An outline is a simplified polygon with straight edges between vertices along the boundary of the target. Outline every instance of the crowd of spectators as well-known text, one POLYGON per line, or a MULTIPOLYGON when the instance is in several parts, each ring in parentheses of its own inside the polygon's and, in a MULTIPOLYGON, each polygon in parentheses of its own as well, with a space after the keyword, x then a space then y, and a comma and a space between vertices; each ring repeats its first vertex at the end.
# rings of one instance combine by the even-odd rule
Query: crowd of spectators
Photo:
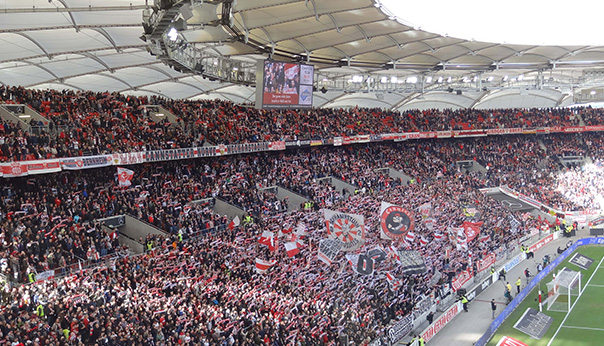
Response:
MULTIPOLYGON (((451 141, 444 144, 424 141, 391 145, 363 146, 227 157, 222 160, 207 159, 136 166, 132 186, 126 189, 118 189, 112 168, 65 173, 40 177, 12 179, 6 194, 5 215, 22 207, 24 201, 37 210, 48 209, 51 216, 61 212, 67 220, 92 223, 98 217, 129 213, 172 234, 154 240, 154 253, 116 261, 111 265, 53 282, 21 287, 9 293, 13 304, 6 309, 3 336, 12 342, 39 339, 38 344, 66 344, 71 343, 120 345, 127 343, 249 345, 273 344, 320 345, 338 342, 343 333, 360 346, 379 333, 392 320, 410 313, 416 300, 434 289, 426 284, 436 271, 445 274, 441 285, 449 285, 452 278, 470 265, 466 251, 473 253, 475 260, 520 237, 530 228, 539 226, 538 221, 491 204, 475 187, 481 184, 479 177, 458 172, 451 160, 469 158, 456 148, 462 143, 469 146, 472 141, 451 141), (398 243, 397 247, 411 246, 421 252, 429 269, 424 275, 402 276, 395 261, 390 259, 376 269, 376 275, 365 278, 358 277, 343 258, 338 265, 324 266, 315 256, 319 240, 325 237, 322 212, 314 210, 300 210, 290 214, 263 211, 272 202, 270 197, 260 209, 248 208, 255 216, 255 222, 245 228, 220 227, 220 232, 209 232, 198 238, 199 230, 227 223, 226 217, 212 214, 207 206, 190 206, 189 201, 218 197, 237 203, 241 194, 259 196, 256 188, 289 183, 289 189, 307 192, 320 206, 364 215, 368 230, 365 248, 390 246, 390 242, 381 240, 377 231, 379 205, 382 200, 405 206, 415 214, 417 239, 412 244, 398 243), (271 230, 277 233, 289 227, 305 229, 307 233, 300 255, 290 259, 282 248, 272 251, 256 242, 262 231, 271 230), (476 205, 486 239, 471 241, 467 250, 456 246, 452 236, 434 241, 435 232, 445 234, 468 219, 461 209, 468 204, 476 205), (386 166, 396 168, 416 178, 414 183, 407 184, 373 169, 386 166), (355 191, 337 192, 328 184, 320 181, 320 177, 335 177, 359 187, 355 191), (278 261, 274 269, 264 274, 254 274, 254 258, 278 261), (387 271, 402 279, 401 287, 393 292, 382 276, 387 271), (430 217, 435 222, 429 225, 417 210, 428 201, 432 205, 430 217), (30 312, 40 304, 44 307, 45 319, 31 318, 30 312), (511 230, 509 226, 510 215, 523 223, 521 228, 511 230), (178 232, 191 239, 186 242, 174 241, 178 232), (48 203, 36 196, 54 196, 48 203), (421 236, 429 240, 428 245, 419 245, 421 236), (113 319, 106 311, 120 311, 113 319), (239 193, 232 194, 235 183, 239 193)), ((78 227, 74 227, 66 236, 77 239, 78 227)), ((32 234, 44 234, 39 225, 32 234)), ((110 236, 98 232, 105 240, 110 236)))
POLYGON ((18 160, 73 156, 83 156, 104 153, 139 151, 200 146, 205 143, 228 144, 286 140, 319 139, 337 136, 445 130, 508 128, 525 128, 549 126, 570 126, 579 124, 584 114, 590 124, 601 124, 600 111, 589 108, 516 109, 494 110, 412 110, 400 112, 364 108, 342 109, 284 110, 257 110, 251 107, 220 100, 200 101, 174 101, 155 96, 136 97, 106 92, 102 93, 62 90, 32 90, 19 87, 0 86, 0 103, 28 104, 49 120, 48 129, 36 126, 36 131, 25 131, 15 124, 3 121, 0 127, 0 142, 3 160, 18 160), (148 105, 161 105, 176 115, 178 119, 174 125, 166 119, 154 123, 148 112, 148 105))
MULTIPOLYGON (((477 189, 505 185, 562 210, 599 207, 601 166, 604 141, 599 135, 510 136, 316 148, 131 166, 135 173, 130 187, 120 187, 113 167, 7 180, 0 192, 0 271, 17 282, 28 282, 31 274, 84 261, 96 262, 121 249, 117 236, 98 223, 97 219, 127 213, 166 232, 140 241, 149 250, 142 255, 120 258, 56 280, 5 288, 0 323, 0 339, 11 344, 86 345, 339 345, 343 334, 355 345, 365 345, 394 320, 411 313, 418 300, 430 294, 440 295, 455 276, 489 253, 511 247, 531 229, 543 227, 543 221, 493 203, 477 189), (341 253, 329 267, 316 257, 319 241, 326 237, 321 207, 364 216, 367 231, 364 249, 412 248, 420 252, 429 270, 422 274, 404 276, 392 251, 371 276, 358 275, 341 253), (406 207, 415 217, 415 240, 390 241, 380 239, 380 202, 385 201, 406 207), (217 197, 242 209, 254 219, 237 228, 228 227, 230 220, 211 211, 211 204, 217 197), (269 189, 274 186, 284 187, 314 201, 314 208, 296 208, 269 189), (592 155, 596 167, 562 169, 556 155, 592 155), (482 221, 481 236, 466 244, 459 244, 459 227, 466 221, 482 221), (487 172, 466 174, 455 163, 461 160, 475 160, 487 168, 487 172), (265 231, 273 231, 278 239, 275 251, 257 241, 265 231), (300 254, 290 258, 281 244, 299 239, 300 254), (257 258, 276 263, 267 273, 256 273, 254 263, 257 258), (337 190, 329 179, 338 179, 354 188, 337 190), (389 285, 384 273, 390 273, 400 281, 397 289, 389 285), (396 169, 410 178, 394 177, 379 168, 396 169), (439 273, 444 277, 429 286, 430 279, 439 273), (463 211, 468 205, 477 209, 471 216, 463 211)), ((26 90, 22 88, 0 87, 0 101, 29 104, 52 120, 50 130, 36 136, 4 122, 2 152, 9 159, 56 157, 202 145, 205 141, 224 143, 330 137, 344 135, 428 130, 576 125, 586 113, 590 122, 598 121, 593 109, 413 111, 398 113, 372 109, 285 111, 261 111, 221 101, 170 101, 159 98, 128 97, 113 93, 26 90), (143 105, 160 104, 181 118, 178 125, 151 123, 143 105)))

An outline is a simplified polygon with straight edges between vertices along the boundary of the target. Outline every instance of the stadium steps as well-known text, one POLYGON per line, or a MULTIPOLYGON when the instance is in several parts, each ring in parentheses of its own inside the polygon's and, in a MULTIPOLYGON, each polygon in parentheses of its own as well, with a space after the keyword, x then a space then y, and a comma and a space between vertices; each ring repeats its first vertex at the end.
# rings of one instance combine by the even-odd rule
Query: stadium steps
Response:
POLYGON ((162 121, 167 120, 173 125, 181 125, 178 122, 178 117, 169 110, 160 105, 147 105, 143 107, 147 110, 148 117, 155 122, 158 123, 162 121))
POLYGON ((0 117, 6 121, 19 124, 20 128, 31 133, 40 133, 40 130, 48 131, 49 120, 41 115, 29 106, 17 104, 4 104, 0 106, 0 117), (37 126, 30 126, 30 121, 33 120, 39 121, 45 124, 41 127, 37 126))
POLYGON ((344 194, 344 190, 348 191, 349 196, 350 195, 354 194, 354 191, 359 187, 352 184, 346 182, 340 179, 336 178, 332 176, 328 176, 328 177, 319 178, 318 177, 317 182, 326 182, 333 186, 340 194, 344 194))
POLYGON ((300 205, 310 200, 311 199, 281 186, 276 185, 268 187, 264 188, 261 188, 260 191, 264 191, 272 193, 276 195, 278 199, 282 200, 286 198, 288 199, 288 212, 294 211, 299 209, 300 205))
POLYGON ((463 161, 457 161, 456 164, 459 167, 460 171, 464 173, 469 172, 473 172, 486 173, 487 169, 475 160, 465 160, 463 161))
POLYGON ((392 178, 396 179, 400 179, 402 181, 403 185, 408 185, 412 179, 413 178, 400 171, 390 167, 382 167, 374 170, 375 172, 383 174, 386 174, 392 178))
MULTIPOLYGON (((247 213, 242 209, 232 204, 231 204, 224 200, 219 198, 215 198, 213 202, 212 211, 216 214, 223 215, 227 215, 229 219, 233 219, 235 216, 239 216, 239 220, 243 220, 244 215, 247 213)), ((191 202, 192 205, 194 203, 199 204, 200 202, 204 202, 207 200, 197 201, 191 202)))
POLYGON ((131 250, 137 253, 140 253, 144 251, 144 245, 140 243, 140 239, 144 241, 149 234, 164 236, 168 234, 156 226, 128 214, 125 214, 125 223, 120 229, 120 244, 123 240, 125 245, 132 245, 131 250), (141 244, 140 248, 136 243, 141 244))

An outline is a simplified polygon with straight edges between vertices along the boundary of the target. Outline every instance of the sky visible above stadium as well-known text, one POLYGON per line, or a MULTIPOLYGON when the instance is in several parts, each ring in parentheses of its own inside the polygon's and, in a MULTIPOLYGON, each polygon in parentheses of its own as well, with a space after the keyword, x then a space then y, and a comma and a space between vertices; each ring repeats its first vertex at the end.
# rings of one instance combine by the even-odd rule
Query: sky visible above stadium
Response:
POLYGON ((562 2, 556 2, 541 0, 516 0, 494 1, 471 0, 457 1, 419 1, 379 0, 384 8, 403 22, 426 31, 457 38, 497 43, 540 45, 604 45, 604 38, 602 34, 602 15, 604 8, 604 3, 595 1, 581 0, 562 2))

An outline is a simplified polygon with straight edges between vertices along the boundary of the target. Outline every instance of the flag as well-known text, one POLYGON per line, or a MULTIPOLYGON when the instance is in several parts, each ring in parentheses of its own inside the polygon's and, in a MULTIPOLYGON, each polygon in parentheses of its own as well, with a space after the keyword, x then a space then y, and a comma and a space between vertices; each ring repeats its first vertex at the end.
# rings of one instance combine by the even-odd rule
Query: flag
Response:
POLYGON ((134 172, 134 171, 125 168, 119 167, 117 167, 118 180, 120 188, 121 187, 126 187, 131 186, 131 182, 134 172))
POLYGON ((457 249, 460 250, 462 249, 467 250, 467 241, 468 239, 465 233, 463 228, 460 228, 457 234, 456 243, 457 245, 457 249))
POLYGON ((234 216, 236 217, 229 223, 228 228, 229 230, 233 230, 234 228, 239 226, 240 224, 240 220, 238 216, 234 216))
POLYGON ((488 234, 482 234, 479 238, 479 242, 485 242, 490 240, 490 235, 488 234))
POLYGON ((287 234, 292 233, 293 229, 294 228, 290 227, 286 229, 283 229, 282 232, 283 234, 287 234))
POLYGON ((414 232, 410 231, 406 234, 405 239, 406 241, 410 243, 414 242, 415 236, 414 232))
POLYGON ((268 246, 270 251, 274 251, 276 246, 276 241, 274 233, 270 231, 264 231, 258 241, 261 244, 266 245, 268 246))
POLYGON ((443 237, 444 235, 441 233, 435 233, 437 232, 433 233, 434 238, 435 240, 440 241, 443 237))
POLYGON ((288 243, 284 243, 286 251, 288 255, 288 257, 292 257, 299 253, 299 249, 296 242, 286 242, 288 243))
POLYGON ((264 273, 272 266, 276 263, 276 260, 270 260, 268 261, 257 258, 255 260, 255 264, 257 273, 264 273))
POLYGON ((483 222, 478 222, 474 223, 465 221, 462 226, 465 231, 465 234, 467 238, 467 242, 471 242, 472 241, 477 237, 480 232, 480 226, 482 226, 483 222))
POLYGON ((402 284, 402 280, 398 279, 397 279, 389 272, 386 273, 386 278, 389 284, 391 290, 395 291, 399 289, 402 284))
POLYGON ((509 214, 508 217, 509 220, 512 233, 517 233, 519 230, 519 226, 522 224, 511 214, 509 214))
POLYGON ((324 218, 329 239, 339 239, 343 244, 342 251, 354 251, 361 247, 365 242, 365 224, 363 215, 350 214, 324 209, 324 218))
POLYGON ((420 242, 422 245, 426 245, 428 244, 428 240, 422 235, 420 238, 420 242))
POLYGON ((358 254, 346 254, 345 256, 349 264, 351 265, 353 272, 358 273, 357 269, 359 256, 358 254))
POLYGON ((412 214, 404 208, 382 201, 380 208, 380 235, 382 239, 390 240, 395 239, 402 239, 406 236, 407 232, 413 231, 415 224, 414 218, 412 214))
POLYGON ((318 252, 318 259, 325 263, 325 264, 330 265, 337 255, 342 248, 343 247, 343 243, 337 239, 323 239, 319 241, 318 252))
POLYGON ((432 207, 430 202, 426 202, 419 207, 419 210, 423 218, 425 219, 429 217, 432 211, 432 207))
POLYGON ((400 260, 400 256, 397 249, 392 245, 388 247, 387 248, 388 257, 390 257, 395 261, 399 262, 400 260))
POLYGON ((431 231, 434 229, 434 224, 435 226, 436 220, 433 218, 428 218, 424 220, 424 223, 427 229, 431 231))

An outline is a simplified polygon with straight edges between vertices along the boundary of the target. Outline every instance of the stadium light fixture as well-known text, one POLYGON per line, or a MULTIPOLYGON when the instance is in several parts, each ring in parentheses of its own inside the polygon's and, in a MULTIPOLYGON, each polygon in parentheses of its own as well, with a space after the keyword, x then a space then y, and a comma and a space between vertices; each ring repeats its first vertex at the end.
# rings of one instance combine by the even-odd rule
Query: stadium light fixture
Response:
POLYGON ((406 83, 413 84, 417 83, 418 79, 417 76, 411 76, 407 78, 406 83))
POLYGON ((388 78, 386 76, 382 76, 380 81, 383 85, 384 84, 388 82, 388 78))
POLYGON ((397 83, 398 79, 396 76, 392 76, 391 79, 391 83, 397 83))
POLYGON ((522 74, 520 74, 517 78, 518 81, 522 81, 524 79, 524 75, 522 74))
POLYGON ((427 76, 425 82, 428 84, 432 83, 433 77, 431 76, 427 76))
POLYGON ((490 82, 494 80, 494 77, 493 76, 489 76, 487 79, 488 82, 490 82))
POLYGON ((443 77, 441 76, 440 75, 437 81, 438 83, 442 83, 443 81, 443 77))
POLYGON ((450 75, 447 79, 447 83, 451 83, 452 82, 452 78, 450 75))
POLYGON ((504 82, 508 80, 509 76, 507 75, 506 74, 503 78, 503 80, 504 82))

